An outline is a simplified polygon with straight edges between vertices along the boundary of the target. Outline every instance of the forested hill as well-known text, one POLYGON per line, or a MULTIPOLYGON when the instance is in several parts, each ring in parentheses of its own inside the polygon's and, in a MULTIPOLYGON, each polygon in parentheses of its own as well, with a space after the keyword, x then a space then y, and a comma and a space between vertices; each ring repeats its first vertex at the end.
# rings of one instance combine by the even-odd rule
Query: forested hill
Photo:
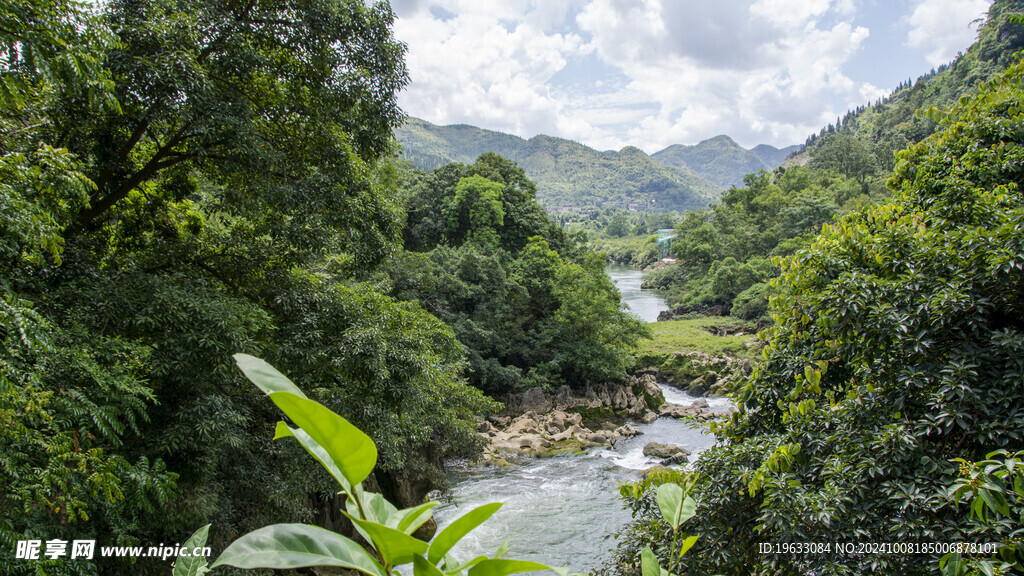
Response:
POLYGON ((451 162, 470 164, 482 153, 493 152, 517 162, 538 186, 538 200, 549 210, 620 206, 645 211, 687 210, 705 206, 718 199, 727 187, 741 182, 743 174, 776 167, 791 150, 762 145, 748 152, 726 136, 720 136, 693 146, 674 146, 651 156, 632 146, 618 151, 598 151, 570 140, 542 135, 527 140, 516 136, 465 125, 439 126, 411 117, 396 133, 403 149, 403 155, 421 169, 430 170, 451 162))
POLYGON ((931 108, 947 109, 964 97, 973 94, 980 84, 999 74, 1015 61, 1019 50, 1024 49, 1024 25, 1012 21, 1007 15, 1024 11, 1024 0, 1001 0, 990 5, 984 25, 979 28, 977 41, 950 62, 919 76, 916 80, 903 82, 888 96, 851 110, 807 139, 806 148, 793 163, 803 163, 818 156, 820 164, 830 164, 842 158, 844 167, 839 171, 858 178, 873 172, 886 173, 895 167, 895 153, 933 134, 939 128, 938 117, 928 113, 931 108))
POLYGON ((652 158, 665 165, 690 169, 716 185, 725 188, 743 185, 743 176, 763 170, 771 170, 780 165, 788 155, 798 150, 801 146, 795 145, 780 149, 773 146, 761 144, 749 150, 743 148, 727 135, 720 135, 691 146, 676 144, 653 154, 652 158))

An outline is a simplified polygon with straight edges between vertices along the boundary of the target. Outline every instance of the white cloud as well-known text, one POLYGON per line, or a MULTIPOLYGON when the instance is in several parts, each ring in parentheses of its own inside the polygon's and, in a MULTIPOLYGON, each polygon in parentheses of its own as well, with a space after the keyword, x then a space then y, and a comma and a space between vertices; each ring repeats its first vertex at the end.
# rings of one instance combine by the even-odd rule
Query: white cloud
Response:
POLYGON ((801 27, 811 20, 822 17, 828 10, 830 6, 830 0, 757 0, 750 8, 750 14, 763 18, 777 26, 787 28, 794 28, 801 27))
MULTIPOLYGON (((781 145, 795 144, 851 108, 883 95, 882 89, 844 74, 844 69, 873 34, 856 18, 865 9, 896 11, 888 0, 588 0, 390 0, 398 15, 395 36, 408 44, 407 62, 412 82, 399 99, 406 112, 438 124, 467 123, 529 137, 542 133, 574 139, 599 149, 617 149, 631 144, 652 152, 674 143, 693 143, 725 132, 747 147, 762 143, 781 145)), ((970 42, 940 40, 949 29, 959 31, 988 7, 987 0, 918 0, 910 17, 911 41, 938 53, 953 44, 961 49, 970 42)))
POLYGON ((399 17, 395 26, 396 36, 408 44, 407 62, 412 83, 399 99, 403 107, 411 113, 439 123, 472 123, 525 135, 551 130, 557 121, 562 103, 551 97, 546 82, 566 64, 566 57, 580 51, 582 42, 578 35, 544 31, 563 19, 568 2, 451 0, 430 3, 429 7, 438 8, 455 16, 447 19, 435 18, 430 10, 415 6, 395 6, 399 17))
POLYGON ((930 64, 937 66, 950 61, 955 55, 973 42, 977 31, 969 24, 976 19, 983 17, 991 4, 991 0, 918 0, 917 4, 907 20, 910 26, 907 38, 907 45, 927 51, 926 58, 930 64))
POLYGON ((863 104, 865 92, 877 98, 881 91, 863 82, 856 82, 842 74, 842 68, 869 36, 869 30, 841 19, 849 10, 849 3, 838 4, 842 11, 832 15, 840 20, 829 28, 821 24, 832 5, 826 0, 721 0, 717 3, 665 1, 655 13, 652 0, 643 5, 657 15, 664 33, 644 33, 652 24, 622 17, 624 8, 618 0, 593 0, 576 19, 584 32, 589 32, 595 52, 625 71, 630 80, 625 90, 635 100, 657 104, 657 112, 644 117, 628 129, 628 139, 651 152, 677 142, 692 143, 724 132, 747 146, 763 142, 789 144, 801 141, 811 132, 852 106, 863 104))

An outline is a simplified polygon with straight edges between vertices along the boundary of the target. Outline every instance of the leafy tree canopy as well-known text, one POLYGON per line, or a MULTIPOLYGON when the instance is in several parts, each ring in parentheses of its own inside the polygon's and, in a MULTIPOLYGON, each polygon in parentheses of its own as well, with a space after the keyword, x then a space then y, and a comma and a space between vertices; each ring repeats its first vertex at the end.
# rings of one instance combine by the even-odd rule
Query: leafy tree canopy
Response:
POLYGON ((900 154, 890 186, 895 194, 890 204, 854 212, 833 225, 825 225, 819 238, 785 263, 773 305, 775 325, 768 331, 763 363, 737 398, 741 411, 717 431, 721 445, 701 455, 697 493, 700 540, 685 573, 746 573, 750 571, 837 574, 890 572, 922 574, 935 572, 939 554, 830 555, 825 557, 759 554, 757 542, 933 542, 992 541, 1003 533, 970 514, 965 503, 957 504, 946 492, 961 472, 952 459, 981 460, 994 449, 1021 445, 1024 368, 1024 196, 1020 190, 1024 99, 1024 65, 1017 64, 947 113, 931 110, 927 115, 942 126, 942 131, 900 154))

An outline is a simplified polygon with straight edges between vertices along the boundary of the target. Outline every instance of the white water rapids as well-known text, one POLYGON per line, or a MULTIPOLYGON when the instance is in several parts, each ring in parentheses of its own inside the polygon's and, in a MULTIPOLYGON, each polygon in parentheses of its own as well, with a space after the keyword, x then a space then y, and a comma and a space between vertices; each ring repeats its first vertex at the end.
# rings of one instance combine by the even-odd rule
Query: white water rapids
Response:
MULTIPOLYGON (((638 480, 640 472, 658 463, 642 454, 643 447, 651 441, 680 445, 690 451, 692 462, 698 453, 712 445, 714 439, 703 430, 678 420, 662 418, 649 425, 632 423, 644 433, 637 437, 620 441, 612 449, 593 449, 584 455, 564 455, 550 458, 529 460, 524 464, 506 468, 459 465, 451 470, 452 489, 443 503, 434 510, 440 529, 473 508, 489 502, 503 502, 503 506, 493 517, 466 537, 452 552, 461 561, 483 554, 493 554, 505 539, 509 539, 509 558, 531 560, 584 572, 601 565, 616 542, 610 537, 631 519, 618 495, 618 484, 638 480)), ((626 303, 642 314, 645 320, 653 321, 665 306, 658 295, 639 291, 642 272, 620 267, 610 272, 626 303)), ((697 400, 682 391, 661 385, 667 401, 685 405, 697 400)), ((709 408, 725 412, 732 404, 728 399, 708 398, 709 408)))

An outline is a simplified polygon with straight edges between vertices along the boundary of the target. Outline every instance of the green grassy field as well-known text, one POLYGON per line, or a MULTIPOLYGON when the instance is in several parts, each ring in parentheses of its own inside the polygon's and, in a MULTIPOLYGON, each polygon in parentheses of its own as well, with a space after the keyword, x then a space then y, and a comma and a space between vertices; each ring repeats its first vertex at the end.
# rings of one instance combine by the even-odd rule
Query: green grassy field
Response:
POLYGON ((712 356, 729 356, 739 359, 753 359, 757 353, 744 344, 755 337, 755 329, 752 323, 728 317, 700 317, 691 319, 666 321, 650 323, 653 334, 653 340, 642 340, 637 355, 641 365, 648 359, 652 360, 660 358, 662 362, 675 352, 687 353, 693 351, 702 352, 712 356), (733 335, 720 336, 711 333, 705 328, 724 329, 733 335), (746 335, 734 335, 739 331, 746 335))

